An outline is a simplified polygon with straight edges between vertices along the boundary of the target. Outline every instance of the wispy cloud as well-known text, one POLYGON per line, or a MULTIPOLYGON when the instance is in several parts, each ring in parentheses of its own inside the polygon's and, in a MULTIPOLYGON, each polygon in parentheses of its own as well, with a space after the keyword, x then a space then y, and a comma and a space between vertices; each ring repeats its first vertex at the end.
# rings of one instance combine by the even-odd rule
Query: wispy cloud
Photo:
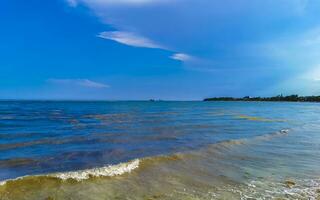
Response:
MULTIPOLYGON (((147 38, 137 34, 136 33, 119 31, 105 31, 107 32, 102 32, 97 36, 104 39, 106 39, 116 41, 116 42, 130 46, 136 47, 147 48, 153 48, 162 49, 166 50, 171 51, 171 50, 147 38)), ((193 60, 193 57, 190 55, 182 53, 176 53, 169 57, 169 58, 183 62, 185 62, 193 60)))
POLYGON ((184 62, 189 61, 192 59, 192 56, 188 55, 189 54, 179 53, 175 53, 177 54, 173 54, 170 58, 172 58, 172 59, 184 62))
POLYGON ((54 84, 65 85, 72 85, 84 87, 91 88, 103 89, 104 88, 109 88, 110 86, 106 84, 93 81, 92 81, 88 79, 48 79, 47 81, 50 83, 54 84))
POLYGON ((165 49, 164 47, 149 39, 145 37, 139 35, 135 33, 130 32, 116 31, 105 31, 107 32, 102 32, 97 36, 104 39, 106 39, 116 41, 116 42, 130 46, 139 47, 150 48, 154 48, 165 49))
POLYGON ((90 5, 102 6, 117 5, 122 5, 120 4, 127 5, 141 5, 154 3, 168 1, 166 0, 66 0, 69 4, 71 6, 75 6, 79 4, 80 3, 82 3, 90 5))

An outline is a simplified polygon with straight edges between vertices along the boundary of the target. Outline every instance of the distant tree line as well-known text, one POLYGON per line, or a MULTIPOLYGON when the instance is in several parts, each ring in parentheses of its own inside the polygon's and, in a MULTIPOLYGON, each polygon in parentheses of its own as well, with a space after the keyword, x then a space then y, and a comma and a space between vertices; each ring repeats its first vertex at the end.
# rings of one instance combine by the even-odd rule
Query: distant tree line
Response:
POLYGON ((221 97, 207 98, 203 100, 205 101, 272 101, 270 102, 276 101, 295 102, 320 102, 320 96, 307 96, 291 95, 287 96, 279 95, 278 96, 270 97, 254 97, 246 96, 242 98, 225 97, 221 97))

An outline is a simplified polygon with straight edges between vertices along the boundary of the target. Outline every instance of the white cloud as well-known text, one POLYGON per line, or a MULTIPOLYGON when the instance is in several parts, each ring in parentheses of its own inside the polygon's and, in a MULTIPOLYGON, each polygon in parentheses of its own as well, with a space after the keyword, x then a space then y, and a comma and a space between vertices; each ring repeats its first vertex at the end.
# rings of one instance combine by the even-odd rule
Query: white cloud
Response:
POLYGON ((130 46, 139 47, 150 48, 154 48, 165 49, 164 47, 147 38, 146 38, 135 33, 118 31, 109 31, 107 32, 101 32, 98 36, 98 37, 115 41, 119 43, 124 44, 130 46))
POLYGON ((140 5, 149 4, 157 2, 162 2, 167 0, 164 0, 127 0, 66 0, 69 5, 74 7, 80 3, 83 3, 87 5, 102 6, 119 5, 140 5))
POLYGON ((93 81, 92 81, 88 79, 48 79, 48 82, 53 84, 66 85, 72 85, 84 87, 91 88, 96 88, 98 89, 107 88, 111 87, 109 85, 93 81))
POLYGON ((172 58, 172 59, 184 62, 189 61, 192 59, 192 56, 182 53, 175 53, 177 54, 173 54, 170 58, 172 58))
MULTIPOLYGON (((169 49, 147 38, 131 32, 117 31, 105 31, 107 32, 102 32, 97 36, 104 39, 112 40, 122 44, 135 47, 150 48, 164 49, 165 50, 172 51, 172 49, 169 49)), ((187 54, 181 53, 176 53, 169 57, 175 60, 176 60, 184 62, 191 61, 191 60, 195 61, 194 57, 191 56, 187 54)))

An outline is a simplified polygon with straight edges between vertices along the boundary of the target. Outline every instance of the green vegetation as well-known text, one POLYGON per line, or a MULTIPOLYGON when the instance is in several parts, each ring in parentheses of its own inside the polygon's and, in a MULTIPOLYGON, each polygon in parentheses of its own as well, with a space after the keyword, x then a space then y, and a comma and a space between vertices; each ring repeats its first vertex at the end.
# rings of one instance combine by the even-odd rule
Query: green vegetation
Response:
POLYGON ((297 102, 320 102, 320 96, 307 96, 291 95, 287 96, 279 95, 278 96, 270 97, 251 97, 247 96, 242 98, 224 97, 220 97, 208 98, 204 99, 204 101, 273 101, 271 102, 276 101, 297 102))

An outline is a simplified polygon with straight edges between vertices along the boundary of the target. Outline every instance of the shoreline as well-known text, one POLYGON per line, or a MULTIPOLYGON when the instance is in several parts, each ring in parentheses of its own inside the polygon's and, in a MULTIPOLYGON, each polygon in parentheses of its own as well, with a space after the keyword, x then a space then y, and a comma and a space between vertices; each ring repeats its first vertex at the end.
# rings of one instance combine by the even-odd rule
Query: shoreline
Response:
POLYGON ((268 97, 254 97, 246 96, 241 98, 229 97, 218 97, 206 98, 202 100, 205 101, 235 101, 252 102, 250 101, 257 102, 310 102, 319 103, 320 101, 320 96, 307 96, 291 95, 287 96, 279 95, 278 96, 268 97))
POLYGON ((243 100, 202 100, 202 102, 264 102, 279 103, 283 103, 281 102, 286 103, 320 103, 320 101, 263 101, 249 100, 251 101, 243 100))

